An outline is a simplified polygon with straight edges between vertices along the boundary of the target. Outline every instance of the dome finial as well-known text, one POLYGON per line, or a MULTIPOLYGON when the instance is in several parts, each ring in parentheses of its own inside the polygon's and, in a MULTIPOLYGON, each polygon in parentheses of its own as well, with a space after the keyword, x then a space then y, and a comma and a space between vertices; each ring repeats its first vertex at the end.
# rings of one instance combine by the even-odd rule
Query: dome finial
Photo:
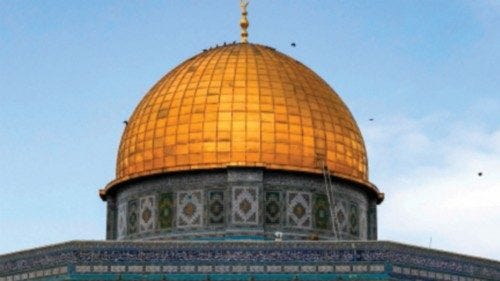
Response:
POLYGON ((241 43, 247 43, 248 41, 248 33, 247 29, 249 25, 249 23, 247 17, 247 7, 249 3, 249 1, 247 0, 240 0, 240 5, 242 12, 242 16, 240 21, 241 31, 241 40, 240 38, 241 43))

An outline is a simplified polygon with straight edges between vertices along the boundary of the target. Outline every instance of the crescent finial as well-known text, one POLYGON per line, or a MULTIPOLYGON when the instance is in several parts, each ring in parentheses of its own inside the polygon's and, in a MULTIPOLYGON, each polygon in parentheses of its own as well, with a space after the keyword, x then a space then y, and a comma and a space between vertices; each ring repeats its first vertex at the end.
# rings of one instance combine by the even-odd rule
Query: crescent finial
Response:
POLYGON ((240 0, 240 5, 242 13, 241 20, 240 19, 241 35, 241 40, 240 38, 241 43, 247 43, 248 41, 248 31, 247 31, 249 24, 249 22, 247 18, 247 7, 249 3, 249 1, 247 0, 240 0))

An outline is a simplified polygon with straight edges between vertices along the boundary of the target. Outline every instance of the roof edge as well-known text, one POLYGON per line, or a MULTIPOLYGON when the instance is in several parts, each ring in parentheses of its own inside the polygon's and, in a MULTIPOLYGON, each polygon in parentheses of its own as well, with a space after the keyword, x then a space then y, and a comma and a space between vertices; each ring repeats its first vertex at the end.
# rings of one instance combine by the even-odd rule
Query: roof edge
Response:
MULTIPOLYGON (((221 164, 205 165, 202 167, 195 167, 191 166, 177 167, 174 169, 161 169, 134 174, 121 178, 114 179, 101 189, 99 191, 99 196, 105 202, 107 195, 114 191, 121 185, 134 180, 176 172, 198 171, 214 169, 241 168, 258 168, 290 172, 299 172, 314 174, 323 174, 322 169, 314 169, 302 167, 288 167, 285 165, 275 165, 277 164, 267 165, 261 164, 249 165, 246 162, 244 166, 235 162, 230 164, 221 164)), ((368 181, 363 181, 351 176, 340 174, 331 170, 330 171, 331 175, 336 178, 357 184, 362 186, 365 190, 374 195, 377 200, 377 204, 379 204, 385 199, 385 194, 379 191, 378 187, 374 184, 368 181)))

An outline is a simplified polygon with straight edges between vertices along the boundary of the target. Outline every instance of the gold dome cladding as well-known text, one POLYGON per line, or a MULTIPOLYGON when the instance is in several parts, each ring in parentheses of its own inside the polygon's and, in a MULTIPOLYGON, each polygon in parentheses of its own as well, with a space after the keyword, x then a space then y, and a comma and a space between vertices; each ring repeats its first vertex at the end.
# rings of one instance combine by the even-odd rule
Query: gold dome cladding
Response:
POLYGON ((324 161, 333 175, 361 183, 376 190, 368 181, 367 158, 362 136, 353 117, 338 95, 314 72, 299 62, 271 48, 253 44, 233 44, 203 52, 185 61, 162 78, 144 97, 133 113, 123 134, 118 153, 116 179, 107 186, 102 195, 111 187, 128 179, 171 171, 218 168, 238 166, 322 173, 321 163, 324 161))

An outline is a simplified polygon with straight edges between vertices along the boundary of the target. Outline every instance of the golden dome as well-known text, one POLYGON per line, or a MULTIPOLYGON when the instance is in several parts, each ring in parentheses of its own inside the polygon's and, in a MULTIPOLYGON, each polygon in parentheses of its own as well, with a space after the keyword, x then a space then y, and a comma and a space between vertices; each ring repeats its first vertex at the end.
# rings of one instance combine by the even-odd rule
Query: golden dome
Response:
POLYGON ((203 52, 187 60, 167 74, 149 91, 136 108, 128 123, 122 137, 117 160, 116 178, 101 192, 101 196, 118 183, 134 178, 167 172, 200 169, 221 168, 231 166, 251 167, 321 173, 324 161, 333 175, 360 183, 377 192, 375 187, 368 182, 367 156, 360 130, 347 107, 331 87, 309 68, 297 61, 269 47, 252 44, 231 44, 203 52))

